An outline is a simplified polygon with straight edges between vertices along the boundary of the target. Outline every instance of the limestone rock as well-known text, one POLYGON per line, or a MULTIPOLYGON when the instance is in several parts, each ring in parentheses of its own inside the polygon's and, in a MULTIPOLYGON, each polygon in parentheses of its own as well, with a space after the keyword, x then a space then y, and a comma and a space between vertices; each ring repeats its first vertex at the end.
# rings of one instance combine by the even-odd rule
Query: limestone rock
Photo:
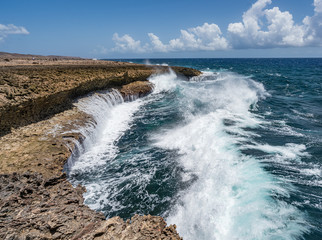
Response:
POLYGON ((10 174, 0 175, 0 239, 68 239, 78 234, 90 224, 95 225, 104 220, 104 215, 93 211, 83 204, 83 199, 82 194, 85 190, 81 187, 73 188, 62 173, 60 177, 53 179, 44 179, 41 174, 26 172, 23 174, 10 174))
POLYGON ((118 239, 123 240, 127 239, 136 240, 163 239, 172 240, 177 240, 181 239, 176 230, 176 226, 174 225, 167 227, 166 223, 162 217, 156 216, 147 215, 143 216, 138 215, 134 215, 131 219, 125 222, 119 217, 114 217, 103 222, 100 227, 95 230, 91 233, 84 236, 83 239, 92 239, 103 240, 118 239))
POLYGON ((80 186, 73 188, 66 179, 64 174, 55 178, 45 179, 42 175, 37 173, 26 172, 22 174, 13 173, 0 175, 0 239, 109 239, 129 239, 133 240, 140 239, 181 239, 175 229, 174 225, 167 227, 163 218, 155 216, 143 216, 135 215, 129 220, 125 222, 119 217, 114 217, 105 221, 104 214, 93 211, 83 204, 83 199, 82 195, 85 189, 80 186))
POLYGON ((124 84, 120 90, 120 92, 125 100, 130 100, 145 96, 151 92, 152 92, 153 88, 153 84, 147 81, 136 81, 129 84, 125 85, 124 84))
MULTIPOLYGON (((73 99, 94 91, 115 87, 119 87, 135 81, 146 81, 149 76, 156 72, 163 72, 168 71, 168 67, 158 67, 139 64, 125 63, 107 61, 79 60, 43 61, 36 65, 32 64, 27 64, 5 65, 15 63, 11 61, 0 64, 0 136, 10 132, 12 127, 24 126, 44 119, 52 116, 55 114, 71 108, 73 99)), ((199 71, 192 69, 180 67, 173 67, 174 71, 187 77, 199 75, 199 71)))

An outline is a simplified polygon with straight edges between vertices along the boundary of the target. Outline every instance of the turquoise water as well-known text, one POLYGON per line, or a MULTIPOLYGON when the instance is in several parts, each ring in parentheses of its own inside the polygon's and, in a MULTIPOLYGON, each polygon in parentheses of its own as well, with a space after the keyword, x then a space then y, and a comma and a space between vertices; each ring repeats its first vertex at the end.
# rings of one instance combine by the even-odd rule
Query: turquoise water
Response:
POLYGON ((70 181, 74 184, 81 184, 86 187, 85 202, 92 208, 103 212, 107 217, 120 216, 125 219, 136 213, 159 215, 165 217, 168 223, 176 223, 179 234, 186 239, 322 239, 322 76, 322 59, 169 59, 135 60, 127 59, 127 61, 149 64, 192 67, 205 72, 202 76, 188 80, 177 76, 173 73, 151 76, 149 80, 155 84, 154 92, 147 97, 126 103, 117 92, 102 92, 79 101, 77 106, 95 117, 95 122, 83 131, 87 139, 70 161, 67 167, 70 181))

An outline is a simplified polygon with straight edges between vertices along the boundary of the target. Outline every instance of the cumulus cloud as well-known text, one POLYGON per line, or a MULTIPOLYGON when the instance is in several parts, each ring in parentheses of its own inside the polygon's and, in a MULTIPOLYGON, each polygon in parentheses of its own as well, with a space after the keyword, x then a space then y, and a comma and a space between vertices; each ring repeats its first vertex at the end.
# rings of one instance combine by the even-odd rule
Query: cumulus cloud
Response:
POLYGON ((308 45, 317 46, 322 46, 322 0, 314 0, 314 15, 311 17, 306 17, 303 21, 303 23, 307 26, 308 44, 308 45))
POLYGON ((120 37, 116 32, 113 36, 113 40, 115 43, 115 47, 111 50, 122 52, 134 52, 139 53, 146 52, 146 47, 142 47, 141 44, 141 43, 138 39, 137 41, 133 39, 130 35, 126 34, 120 37))
POLYGON ((154 50, 158 52, 168 52, 169 50, 169 46, 163 44, 159 38, 159 37, 155 35, 152 33, 148 33, 148 35, 149 37, 154 50))
POLYGON ((282 47, 295 47, 304 46, 321 45, 321 31, 322 27, 321 22, 322 0, 314 0, 315 12, 314 17, 306 17, 301 24, 295 24, 292 14, 287 11, 281 11, 277 6, 270 9, 266 7, 273 2, 270 0, 259 0, 254 3, 250 9, 243 14, 242 18, 242 22, 228 24, 228 37, 233 48, 259 48, 282 47))
POLYGON ((226 39, 222 36, 222 33, 218 25, 205 23, 201 26, 198 26, 194 28, 190 28, 186 30, 180 30, 180 37, 171 40, 165 44, 161 41, 159 37, 153 33, 147 33, 151 43, 146 45, 142 46, 140 41, 135 41, 131 36, 127 34, 121 37, 116 33, 113 35, 113 40, 117 46, 112 50, 124 52, 126 51, 135 52, 163 52, 180 51, 187 50, 191 51, 202 50, 220 50, 228 48, 228 43, 226 39))
POLYGON ((182 50, 222 50, 228 48, 228 43, 226 39, 222 35, 222 33, 218 25, 205 23, 201 26, 194 27, 187 30, 181 30, 181 34, 179 38, 173 39, 169 41, 168 47, 171 51, 182 50))
POLYGON ((234 23, 229 24, 228 29, 229 38, 233 48, 254 48, 258 47, 263 48, 287 46, 303 46, 305 42, 305 27, 300 25, 296 25, 293 20, 293 16, 287 11, 282 12, 278 7, 274 7, 271 9, 264 9, 269 4, 271 4, 271 0, 259 0, 253 4, 251 8, 243 14, 242 22, 234 23), (266 18, 267 25, 262 24, 262 18, 266 18), (263 30, 266 26, 267 30, 263 30))
POLYGON ((116 33, 113 37, 116 47, 112 50, 126 52, 126 51, 135 52, 162 52, 185 51, 208 51, 223 50, 231 48, 235 49, 252 48, 296 47, 307 46, 322 46, 322 0, 314 0, 314 15, 305 17, 301 23, 294 23, 293 16, 289 11, 282 11, 277 7, 268 8, 272 4, 272 0, 257 0, 247 11, 243 13, 241 22, 231 23, 228 25, 226 38, 223 35, 219 26, 213 23, 205 23, 201 26, 199 26, 180 31, 180 36, 171 40, 167 43, 163 43, 158 36, 153 33, 147 33, 151 42, 141 46, 141 41, 137 41, 127 34, 121 37, 116 33))
POLYGON ((322 0, 314 0, 315 12, 318 13, 322 13, 322 0))
POLYGON ((17 26, 10 24, 6 25, 0 24, 0 40, 2 40, 8 36, 8 35, 15 34, 29 34, 25 27, 17 26))

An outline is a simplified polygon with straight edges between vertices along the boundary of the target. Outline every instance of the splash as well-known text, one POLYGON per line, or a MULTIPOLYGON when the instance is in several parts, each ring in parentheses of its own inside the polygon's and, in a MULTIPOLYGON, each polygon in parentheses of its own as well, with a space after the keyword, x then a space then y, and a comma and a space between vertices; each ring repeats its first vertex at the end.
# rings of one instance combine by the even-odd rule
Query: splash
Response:
MULTIPOLYGON (((270 127, 263 117, 257 114, 258 102, 270 96, 262 85, 248 77, 225 71, 216 73, 208 72, 203 76, 182 82, 170 68, 168 73, 152 76, 148 79, 155 85, 153 93, 145 98, 131 102, 124 102, 118 92, 109 92, 93 95, 79 102, 78 107, 93 116, 95 120, 85 132, 95 132, 88 137, 89 142, 73 164, 71 171, 72 182, 76 184, 80 183, 86 186, 85 203, 94 209, 104 212, 107 217, 111 213, 128 218, 135 213, 147 214, 156 212, 167 216, 167 222, 176 224, 180 235, 187 239, 297 239, 309 230, 305 215, 287 201, 294 188, 290 183, 284 182, 265 170, 266 162, 282 162, 297 161, 306 154, 304 145, 290 143, 282 146, 273 146, 256 141, 258 135, 252 130, 270 127), (267 155, 265 161, 244 151, 264 151, 267 155)), ((314 174, 320 174, 317 170, 314 174)))
MULTIPOLYGON (((177 225, 179 233, 186 239, 275 239, 283 236, 283 239, 293 239, 302 235, 307 229, 304 217, 296 208, 280 199, 289 197, 291 189, 279 184, 278 180, 264 170, 263 165, 255 158, 241 153, 246 142, 254 142, 252 132, 246 129, 259 128, 264 121, 254 113, 258 100, 269 96, 262 85, 248 78, 231 73, 213 74, 207 73, 204 80, 199 78, 189 83, 176 82, 168 78, 167 86, 173 88, 179 88, 182 94, 180 109, 187 119, 187 123, 166 131, 154 137, 158 147, 178 152, 181 156, 178 160, 186 171, 185 180, 197 175, 197 180, 188 191, 180 192, 180 200, 174 208, 167 221, 177 225)), ((280 157, 293 158, 302 154, 303 147, 298 151, 289 151, 291 145, 278 147, 264 146, 267 150, 280 153, 280 157)))
POLYGON ((121 137, 125 130, 129 128, 131 123, 131 118, 134 112, 137 111, 141 103, 140 101, 128 102, 125 103, 120 93, 116 90, 109 91, 105 91, 93 94, 85 98, 79 99, 75 105, 81 110, 93 117, 93 121, 89 122, 85 128, 79 129, 85 137, 85 141, 82 145, 78 145, 77 151, 71 157, 68 161, 68 167, 70 170, 70 175, 76 174, 80 172, 90 171, 92 169, 104 164, 109 160, 114 158, 117 154, 118 150, 114 143, 116 141, 121 137))

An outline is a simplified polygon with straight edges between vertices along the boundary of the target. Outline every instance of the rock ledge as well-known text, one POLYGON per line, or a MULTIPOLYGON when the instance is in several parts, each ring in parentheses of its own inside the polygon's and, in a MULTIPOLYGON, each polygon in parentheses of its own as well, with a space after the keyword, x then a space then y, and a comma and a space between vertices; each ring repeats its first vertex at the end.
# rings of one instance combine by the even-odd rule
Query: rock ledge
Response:
MULTIPOLYGON (((75 98, 94 91, 113 87, 118 89, 125 99, 131 100, 131 96, 142 97, 152 91, 153 85, 145 80, 153 73, 157 71, 167 71, 167 68, 155 68, 143 65, 74 59, 52 60, 38 60, 36 67, 30 58, 25 59, 11 60, 2 62, 0 57, 0 239, 181 239, 176 230, 175 224, 167 227, 165 221, 159 216, 140 216, 136 215, 124 222, 121 218, 117 217, 106 220, 103 214, 93 211, 83 204, 82 193, 87 190, 80 186, 74 187, 66 180, 66 176, 62 171, 64 165, 74 149, 76 140, 80 142, 85 138, 77 129, 85 126, 93 118, 75 107, 71 104, 75 98)), ((199 71, 178 67, 173 70, 188 77, 198 75, 199 71)))

